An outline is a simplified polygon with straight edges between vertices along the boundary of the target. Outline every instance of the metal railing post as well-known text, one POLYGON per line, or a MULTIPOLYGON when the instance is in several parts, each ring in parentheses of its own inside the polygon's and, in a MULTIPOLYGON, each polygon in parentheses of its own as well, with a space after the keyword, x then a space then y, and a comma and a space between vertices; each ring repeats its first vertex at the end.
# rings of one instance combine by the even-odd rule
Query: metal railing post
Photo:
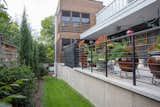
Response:
POLYGON ((108 45, 106 41, 105 46, 105 56, 106 66, 106 70, 105 68, 106 72, 106 78, 108 75, 108 45))
POLYGON ((132 46, 132 59, 133 69, 132 67, 133 71, 133 85, 136 85, 136 58, 135 45, 135 36, 133 36, 135 35, 131 36, 132 46))
POLYGON ((81 60, 80 58, 82 69, 83 70, 84 69, 83 64, 83 60, 82 60, 84 56, 82 55, 84 51, 84 49, 80 48, 79 47, 80 51, 79 50, 80 54, 79 52, 80 56, 81 60))
POLYGON ((93 50, 91 45, 90 47, 91 51, 90 49, 91 53, 91 63, 90 61, 91 65, 90 64, 91 67, 91 72, 93 72, 93 67, 92 69, 93 63, 93 50))

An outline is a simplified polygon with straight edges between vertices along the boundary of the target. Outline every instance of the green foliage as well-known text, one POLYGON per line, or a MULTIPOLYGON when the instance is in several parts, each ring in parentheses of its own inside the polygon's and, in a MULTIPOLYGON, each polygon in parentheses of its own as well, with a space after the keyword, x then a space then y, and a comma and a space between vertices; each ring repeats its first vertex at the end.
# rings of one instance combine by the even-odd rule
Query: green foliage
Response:
MULTIPOLYGON (((33 60, 34 58, 32 66, 33 72, 34 72, 36 77, 39 79, 48 74, 47 72, 49 72, 44 68, 43 64, 41 64, 39 59, 40 57, 40 53, 38 53, 44 51, 40 49, 39 48, 38 46, 40 45, 36 42, 34 42, 33 47, 33 60)), ((42 55, 44 54, 42 53, 41 53, 42 55)))
POLYGON ((150 50, 153 51, 160 51, 160 35, 159 37, 160 33, 156 39, 158 41, 152 46, 150 50))
POLYGON ((16 80, 23 79, 31 79, 32 80, 34 76, 34 74, 30 68, 26 66, 18 66, 20 67, 6 68, 2 69, 0 72, 0 78, 1 76, 0 81, 3 82, 8 83, 12 83, 16 81, 16 80))
POLYGON ((39 43, 38 45, 39 53, 39 62, 48 62, 47 54, 46 47, 43 43, 39 43))
POLYGON ((40 63, 39 62, 38 67, 37 77, 40 79, 44 76, 48 75, 48 70, 43 66, 44 65, 40 63))
POLYGON ((37 44, 37 43, 38 42, 34 41, 33 46, 33 59, 32 66, 33 72, 34 72, 37 77, 38 75, 39 70, 38 72, 39 57, 39 51, 38 53, 39 50, 37 44))
MULTIPOLYGON (((92 57, 93 55, 92 59, 93 57, 92 61, 93 59, 93 64, 97 64, 98 60, 99 57, 97 56, 99 56, 95 49, 92 50, 92 57)), ((91 56, 91 49, 88 47, 84 47, 84 51, 89 54, 87 55, 90 60, 91 56)))
POLYGON ((15 22, 10 22, 8 30, 8 33, 6 35, 6 40, 11 43, 12 43, 18 47, 16 48, 19 48, 21 35, 20 34, 20 30, 19 25, 15 22))
POLYGON ((28 66, 32 66, 33 57, 33 53, 31 52, 33 52, 32 48, 33 50, 32 45, 32 38, 30 29, 28 23, 27 24, 26 12, 24 11, 22 19, 20 31, 21 31, 21 36, 20 51, 19 55, 20 57, 20 63, 23 64, 27 65, 28 66))
POLYGON ((22 103, 27 105, 29 105, 25 107, 30 107, 30 103, 32 103, 28 100, 32 99, 32 97, 34 90, 35 83, 34 82, 34 74, 30 68, 26 66, 18 66, 20 67, 6 68, 1 69, 0 74, 0 97, 1 101, 2 101, 13 104, 20 104, 22 103))
POLYGON ((105 59, 106 55, 104 53, 100 53, 99 55, 98 53, 98 58, 101 59, 105 59))
POLYGON ((4 35, 6 40, 7 41, 14 44, 14 45, 19 46, 20 36, 20 32, 19 27, 17 23, 12 21, 8 13, 7 14, 7 9, 6 9, 4 4, 0 3, 0 33, 4 35))
POLYGON ((110 53, 111 53, 110 58, 110 60, 115 60, 117 58, 127 57, 131 55, 130 50, 128 47, 126 42, 118 43, 117 41, 116 43, 112 43, 114 44, 114 48, 112 49, 110 53))
POLYGON ((54 17, 52 16, 48 16, 50 17, 46 17, 43 21, 42 19, 41 25, 42 27, 41 31, 41 35, 39 39, 41 41, 46 44, 51 45, 53 45, 54 41, 54 17))
POLYGON ((41 43, 40 44, 39 42, 38 47, 39 53, 38 51, 39 55, 39 62, 42 63, 53 63, 54 55, 53 51, 54 53, 54 48, 53 50, 52 46, 49 46, 45 44, 41 43))
POLYGON ((48 16, 50 17, 46 17, 43 21, 42 19, 41 25, 42 27, 41 31, 41 35, 38 39, 41 44, 43 44, 43 46, 41 45, 39 46, 43 49, 44 49, 46 50, 41 50, 45 52, 44 53, 43 55, 42 52, 40 54, 40 62, 44 62, 43 61, 47 62, 51 63, 49 62, 53 63, 54 61, 54 31, 55 33, 54 29, 55 25, 54 27, 54 17, 52 16, 48 16), (45 58, 44 56, 45 54, 45 58), (44 47, 46 48, 43 48, 44 47))
POLYGON ((4 102, 6 102, 10 103, 14 101, 16 99, 22 99, 20 100, 25 99, 26 99, 26 97, 22 95, 11 95, 3 99, 4 102))

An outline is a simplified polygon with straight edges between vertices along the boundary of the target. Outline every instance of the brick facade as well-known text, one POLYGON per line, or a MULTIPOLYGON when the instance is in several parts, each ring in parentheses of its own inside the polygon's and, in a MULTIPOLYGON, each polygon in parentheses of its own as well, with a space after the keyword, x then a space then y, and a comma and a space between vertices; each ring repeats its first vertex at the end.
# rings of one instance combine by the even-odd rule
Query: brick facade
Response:
POLYGON ((57 30, 56 35, 56 44, 57 50, 56 48, 57 58, 57 62, 62 62, 63 53, 62 48, 62 40, 65 39, 80 39, 80 33, 84 32, 86 30, 96 24, 96 13, 101 10, 104 6, 103 6, 102 2, 97 1, 93 0, 59 0, 59 2, 55 18, 56 18, 56 24, 55 26, 57 30), (80 25, 75 27, 71 21, 69 24, 72 23, 71 26, 64 26, 63 22, 62 21, 62 11, 70 11, 72 14, 72 12, 85 13, 89 14, 90 22, 90 23, 86 25, 80 25), (62 31, 62 27, 63 25, 63 29, 62 31), (65 32, 64 29, 64 28, 65 28, 65 32), (70 29, 68 28, 70 27, 70 29), (77 29, 75 28, 77 27, 77 29))

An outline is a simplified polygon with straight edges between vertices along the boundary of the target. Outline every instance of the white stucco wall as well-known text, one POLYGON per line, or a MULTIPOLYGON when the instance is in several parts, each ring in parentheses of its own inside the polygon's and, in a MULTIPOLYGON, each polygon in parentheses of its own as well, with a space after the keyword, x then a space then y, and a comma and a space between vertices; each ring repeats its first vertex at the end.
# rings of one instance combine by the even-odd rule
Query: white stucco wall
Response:
POLYGON ((92 75, 81 72, 71 68, 65 66, 61 64, 58 64, 57 69, 58 70, 57 74, 59 79, 63 79, 65 81, 72 87, 89 100, 97 107, 160 107, 160 102, 150 98, 144 96, 136 93, 134 92, 118 86, 116 84, 112 84, 112 82, 110 82, 110 83, 100 79, 98 79, 99 77, 92 76, 92 75))

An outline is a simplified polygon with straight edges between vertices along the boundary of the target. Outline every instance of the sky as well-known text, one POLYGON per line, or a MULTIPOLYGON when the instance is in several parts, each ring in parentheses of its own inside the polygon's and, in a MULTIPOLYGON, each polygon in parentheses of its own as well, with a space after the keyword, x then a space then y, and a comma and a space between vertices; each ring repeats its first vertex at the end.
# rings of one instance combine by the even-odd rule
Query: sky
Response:
MULTIPOLYGON (((19 23, 20 23, 22 14, 25 6, 25 8, 26 8, 28 20, 32 29, 32 30, 35 35, 39 35, 39 34, 41 27, 41 20, 45 19, 44 18, 55 14, 56 8, 57 8, 58 0, 6 0, 8 5, 8 12, 12 18, 14 20, 18 22, 19 23)), ((105 5, 109 4, 112 0, 96 0, 99 1, 103 1, 105 5)))

